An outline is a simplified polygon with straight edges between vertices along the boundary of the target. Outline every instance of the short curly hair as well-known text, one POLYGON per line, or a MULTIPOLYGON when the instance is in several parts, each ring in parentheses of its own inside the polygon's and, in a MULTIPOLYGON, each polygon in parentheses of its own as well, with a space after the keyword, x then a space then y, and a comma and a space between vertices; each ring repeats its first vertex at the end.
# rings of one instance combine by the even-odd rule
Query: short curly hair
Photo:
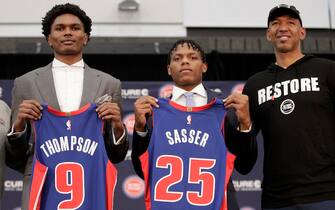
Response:
POLYGON ((84 30, 87 35, 89 40, 91 30, 92 22, 92 21, 80 7, 76 5, 68 3, 65 4, 62 4, 56 5, 50 10, 46 13, 45 17, 42 18, 42 33, 45 37, 47 39, 51 32, 51 27, 55 19, 59 16, 65 14, 71 14, 78 17, 80 19, 84 26, 84 30))
POLYGON ((181 45, 187 44, 188 47, 199 52, 203 63, 206 63, 206 57, 204 51, 201 47, 196 41, 189 39, 181 39, 177 41, 176 41, 173 45, 168 54, 167 59, 167 65, 169 65, 171 61, 171 57, 174 51, 175 52, 180 44, 181 45))

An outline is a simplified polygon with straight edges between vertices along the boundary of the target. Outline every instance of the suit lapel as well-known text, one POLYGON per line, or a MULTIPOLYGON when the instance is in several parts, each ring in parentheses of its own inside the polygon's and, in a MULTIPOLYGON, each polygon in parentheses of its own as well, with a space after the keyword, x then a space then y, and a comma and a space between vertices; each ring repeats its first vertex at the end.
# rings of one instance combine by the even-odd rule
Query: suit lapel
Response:
POLYGON ((51 68, 51 62, 50 64, 42 68, 41 71, 37 72, 37 76, 35 79, 36 84, 41 94, 42 101, 40 102, 45 103, 46 103, 51 106, 58 110, 60 109, 56 94, 54 82, 51 68))
POLYGON ((205 89, 207 93, 207 103, 211 102, 214 98, 218 98, 221 96, 219 94, 215 92, 210 90, 209 88, 205 87, 205 89))
POLYGON ((101 78, 97 71, 95 71, 85 64, 84 69, 84 76, 83 89, 80 106, 81 107, 88 103, 93 103, 97 96, 97 93, 101 84, 101 78))
POLYGON ((211 102, 216 96, 214 95, 212 91, 211 91, 206 88, 207 96, 207 103, 211 102))

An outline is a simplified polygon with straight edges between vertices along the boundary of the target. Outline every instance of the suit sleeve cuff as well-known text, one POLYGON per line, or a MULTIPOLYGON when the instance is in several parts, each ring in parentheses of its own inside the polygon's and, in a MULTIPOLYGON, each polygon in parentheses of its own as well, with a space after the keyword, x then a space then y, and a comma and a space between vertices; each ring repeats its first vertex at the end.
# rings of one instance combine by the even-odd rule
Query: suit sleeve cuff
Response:
POLYGON ((25 127, 23 131, 19 132, 15 132, 14 129, 14 125, 12 125, 11 130, 7 135, 7 137, 12 137, 19 138, 26 133, 27 127, 27 125, 25 125, 25 127))
POLYGON ((146 137, 146 136, 148 132, 149 131, 136 131, 136 132, 139 136, 143 138, 146 137))
POLYGON ((126 134, 126 129, 123 129, 123 133, 120 138, 116 140, 115 137, 114 132, 114 128, 112 133, 113 135, 114 146, 115 145, 119 145, 123 142, 122 141, 126 134))
POLYGON ((251 123, 248 129, 242 129, 244 130, 240 129, 240 126, 237 127, 237 130, 244 133, 249 133, 251 131, 252 127, 252 123, 251 123))

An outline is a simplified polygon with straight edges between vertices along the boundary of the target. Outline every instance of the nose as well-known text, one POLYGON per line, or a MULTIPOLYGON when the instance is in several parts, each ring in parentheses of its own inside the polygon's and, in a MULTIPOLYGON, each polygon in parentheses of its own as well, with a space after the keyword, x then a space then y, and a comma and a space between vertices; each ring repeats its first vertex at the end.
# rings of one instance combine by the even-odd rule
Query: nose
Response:
POLYGON ((282 23, 280 23, 278 30, 281 31, 287 31, 288 29, 288 24, 284 22, 282 23))
POLYGON ((185 55, 182 59, 182 64, 189 64, 189 58, 186 56, 185 55))
POLYGON ((66 33, 63 35, 72 35, 72 31, 70 27, 66 27, 64 31, 66 33))

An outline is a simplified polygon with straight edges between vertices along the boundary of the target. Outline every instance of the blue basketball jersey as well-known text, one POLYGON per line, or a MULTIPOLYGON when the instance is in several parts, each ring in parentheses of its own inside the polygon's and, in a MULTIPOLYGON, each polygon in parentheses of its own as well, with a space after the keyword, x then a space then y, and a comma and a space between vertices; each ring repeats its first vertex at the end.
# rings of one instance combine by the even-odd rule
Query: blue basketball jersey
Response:
POLYGON ((43 104, 42 118, 34 122, 33 126, 35 130, 35 148, 33 168, 33 175, 30 195, 29 210, 54 210, 71 209, 90 210, 94 209, 105 210, 113 210, 113 195, 117 177, 117 173, 115 168, 108 158, 103 137, 103 122, 98 117, 95 104, 88 104, 77 111, 68 113, 64 112, 60 112, 43 104))
POLYGON ((223 125, 225 114, 225 109, 222 100, 217 99, 204 106, 192 108, 181 106, 167 99, 159 99, 159 108, 153 108, 153 129, 149 145, 147 150, 140 158, 146 186, 146 194, 145 198, 147 210, 162 210, 181 209, 186 210, 190 209, 195 210, 220 210, 227 209, 227 184, 233 169, 235 156, 229 153, 225 145, 223 133, 223 125))

